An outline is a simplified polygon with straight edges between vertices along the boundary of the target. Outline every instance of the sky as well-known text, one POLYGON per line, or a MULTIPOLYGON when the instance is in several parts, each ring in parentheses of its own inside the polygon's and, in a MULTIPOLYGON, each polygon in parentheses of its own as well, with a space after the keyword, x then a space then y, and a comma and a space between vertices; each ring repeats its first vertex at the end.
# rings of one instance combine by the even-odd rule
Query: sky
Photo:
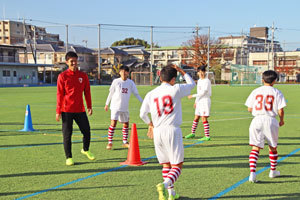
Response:
MULTIPOLYGON (((139 0, 88 0, 84 1, 80 0, 53 0, 49 1, 41 0, 0 0, 0 18, 12 20, 16 20, 26 18, 25 22, 31 24, 46 27, 47 32, 56 34, 60 34, 61 40, 66 41, 66 24, 69 24, 69 43, 82 45, 94 48, 98 48, 98 33, 97 24, 101 24, 101 47, 108 47, 115 41, 131 37, 143 39, 150 43, 151 39, 150 26, 154 26, 153 31, 153 42, 160 46, 179 46, 191 39, 195 33, 195 27, 200 27, 199 34, 207 34, 210 26, 210 33, 212 40, 222 36, 250 34, 250 27, 271 27, 274 22, 275 29, 274 36, 276 41, 280 42, 284 50, 294 50, 300 46, 300 14, 299 10, 300 4, 300 0, 253 0, 249 1, 229 0, 153 0, 149 1, 139 0), (123 25, 127 25, 146 26, 147 27, 128 27, 123 25), (106 24, 122 25, 120 26, 110 26, 106 24), (174 26, 179 28, 169 28, 174 26)), ((271 31, 269 31, 269 39, 271 39, 271 31)))

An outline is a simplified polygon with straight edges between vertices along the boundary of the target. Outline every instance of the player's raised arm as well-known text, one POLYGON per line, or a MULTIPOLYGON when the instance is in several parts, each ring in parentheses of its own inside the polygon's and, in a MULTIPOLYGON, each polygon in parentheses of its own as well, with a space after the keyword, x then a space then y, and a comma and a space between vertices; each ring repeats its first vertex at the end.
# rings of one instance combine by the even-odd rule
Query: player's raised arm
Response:
POLYGON ((139 94, 136 86, 132 80, 133 85, 132 83, 132 92, 138 100, 139 100, 142 104, 143 100, 139 94))
POLYGON ((108 105, 109 105, 112 98, 113 94, 115 90, 114 81, 113 81, 112 85, 110 87, 109 92, 105 105, 104 109, 106 110, 104 111, 108 111, 108 105))

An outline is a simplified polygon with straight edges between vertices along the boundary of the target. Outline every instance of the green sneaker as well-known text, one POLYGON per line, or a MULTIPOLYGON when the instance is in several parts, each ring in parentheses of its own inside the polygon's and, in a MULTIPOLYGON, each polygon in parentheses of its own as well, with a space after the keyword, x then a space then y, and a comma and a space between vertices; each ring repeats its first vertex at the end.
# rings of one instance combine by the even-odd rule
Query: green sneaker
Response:
POLYGON ((186 134, 185 139, 187 139, 194 138, 195 136, 195 134, 191 133, 187 135, 186 134))
POLYGON ((157 191, 159 195, 159 200, 167 200, 168 198, 168 194, 166 193, 168 193, 163 183, 158 183, 160 184, 156 185, 157 191))
POLYGON ((69 166, 74 165, 74 162, 72 158, 68 158, 66 161, 66 165, 69 166))
POLYGON ((82 148, 81 153, 87 156, 89 158, 87 159, 94 160, 95 160, 95 158, 93 154, 89 151, 84 151, 82 148))
POLYGON ((179 194, 175 194, 175 196, 171 195, 168 197, 168 200, 175 200, 180 198, 179 194))
POLYGON ((199 141, 209 141, 210 139, 210 137, 205 137, 207 136, 204 137, 199 139, 199 141))

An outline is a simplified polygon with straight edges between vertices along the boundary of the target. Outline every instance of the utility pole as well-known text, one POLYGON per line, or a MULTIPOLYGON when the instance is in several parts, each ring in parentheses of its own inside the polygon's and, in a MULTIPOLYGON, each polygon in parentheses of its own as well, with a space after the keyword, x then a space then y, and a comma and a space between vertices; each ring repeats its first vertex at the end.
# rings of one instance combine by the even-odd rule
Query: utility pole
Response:
POLYGON ((24 51, 24 62, 27 63, 28 63, 27 51, 27 47, 26 40, 27 39, 26 35, 26 31, 25 18, 23 18, 23 29, 24 43, 25 50, 24 51))
POLYGON ((37 54, 36 47, 36 26, 33 26, 33 30, 34 32, 33 36, 34 46, 34 54, 33 57, 34 55, 34 60, 35 64, 37 64, 36 55, 37 54))
POLYGON ((101 52, 100 50, 101 46, 101 40, 100 36, 101 28, 100 24, 98 24, 98 76, 99 84, 101 84, 101 52))
POLYGON ((196 36, 198 39, 199 35, 199 28, 197 24, 196 29, 196 36))
POLYGON ((275 30, 274 26, 274 22, 273 21, 272 28, 272 36, 271 45, 272 57, 271 58, 272 60, 271 65, 272 63, 271 68, 272 66, 271 70, 274 70, 274 30, 275 32, 274 28, 275 30))
POLYGON ((240 64, 243 65, 243 50, 244 52, 243 47, 244 38, 243 31, 242 29, 241 36, 241 47, 240 60, 240 64))
POLYGON ((268 57, 267 58, 268 70, 270 69, 269 60, 270 47, 270 43, 268 43, 267 52, 268 57))
POLYGON ((151 58, 150 73, 150 84, 152 87, 153 77, 152 79, 153 71, 152 66, 154 63, 153 47, 153 26, 151 26, 151 36, 150 34, 151 40, 151 58))
POLYGON ((66 54, 68 51, 68 25, 66 25, 66 54))
POLYGON ((208 28, 208 40, 207 44, 208 42, 207 47, 208 45, 207 50, 208 48, 207 57, 207 70, 209 73, 210 63, 210 25, 208 28))

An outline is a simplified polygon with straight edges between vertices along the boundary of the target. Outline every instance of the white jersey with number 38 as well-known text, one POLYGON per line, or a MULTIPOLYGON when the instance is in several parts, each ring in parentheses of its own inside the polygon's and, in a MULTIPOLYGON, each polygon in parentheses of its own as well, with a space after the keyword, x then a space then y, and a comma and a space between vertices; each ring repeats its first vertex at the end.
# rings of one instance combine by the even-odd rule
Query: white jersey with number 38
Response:
POLYGON ((146 124, 150 124, 150 119, 146 114, 151 113, 152 120, 154 127, 165 126, 174 126, 178 127, 182 124, 182 119, 181 98, 189 95, 191 91, 195 86, 195 83, 189 75, 185 73, 184 77, 187 83, 188 84, 176 84, 173 86, 167 83, 163 83, 158 87, 148 93, 144 99, 143 103, 140 110, 140 116, 146 124))
POLYGON ((280 90, 277 89, 271 86, 262 86, 258 88, 252 91, 252 92, 249 96, 245 104, 247 107, 252 108, 252 114, 253 116, 264 115, 268 116, 273 117, 277 116, 279 110, 287 105, 286 104, 286 103, 283 95, 280 90))

